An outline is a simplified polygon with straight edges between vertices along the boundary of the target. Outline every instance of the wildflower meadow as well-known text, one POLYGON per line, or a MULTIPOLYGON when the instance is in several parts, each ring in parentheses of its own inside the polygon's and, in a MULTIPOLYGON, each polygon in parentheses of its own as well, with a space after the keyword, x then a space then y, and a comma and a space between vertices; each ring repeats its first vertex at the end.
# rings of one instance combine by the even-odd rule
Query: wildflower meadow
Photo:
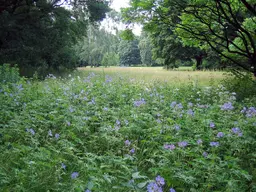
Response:
POLYGON ((229 92, 223 85, 197 86, 191 83, 180 87, 167 82, 140 82, 117 74, 109 76, 91 73, 85 76, 80 76, 73 74, 66 78, 57 78, 51 74, 43 81, 22 78, 18 81, 4 84, 0 87, 0 185, 0 191, 7 192, 44 192, 48 191, 73 192, 178 192, 186 191, 197 192, 215 191, 220 192, 239 192, 256 191, 256 102, 255 98, 238 100, 235 92, 229 92))

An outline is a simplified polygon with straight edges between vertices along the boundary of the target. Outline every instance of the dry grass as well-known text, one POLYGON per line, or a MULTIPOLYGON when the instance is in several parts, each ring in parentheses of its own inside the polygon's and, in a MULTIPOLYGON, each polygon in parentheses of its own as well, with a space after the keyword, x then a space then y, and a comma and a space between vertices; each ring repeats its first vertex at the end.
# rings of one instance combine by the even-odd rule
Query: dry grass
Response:
POLYGON ((223 72, 215 71, 184 71, 184 69, 181 71, 167 71, 161 67, 120 67, 98 68, 90 68, 86 67, 88 68, 79 68, 79 70, 84 72, 86 73, 91 72, 107 74, 109 75, 118 74, 139 80, 142 80, 147 82, 154 81, 165 81, 176 84, 182 84, 191 82, 193 83, 197 83, 200 85, 208 85, 213 83, 216 84, 220 82, 224 77, 223 72))

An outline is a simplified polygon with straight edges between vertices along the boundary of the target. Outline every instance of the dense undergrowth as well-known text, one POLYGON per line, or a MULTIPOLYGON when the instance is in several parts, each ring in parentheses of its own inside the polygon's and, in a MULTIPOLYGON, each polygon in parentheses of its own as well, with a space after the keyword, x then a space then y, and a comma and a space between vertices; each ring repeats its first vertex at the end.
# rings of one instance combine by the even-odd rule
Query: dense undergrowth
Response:
POLYGON ((225 191, 229 192, 256 191, 256 151, 256 117, 255 100, 247 99, 237 102, 235 93, 228 92, 223 86, 213 87, 196 87, 191 84, 178 87, 164 83, 141 83, 118 76, 113 77, 96 75, 92 73, 86 77, 73 76, 63 79, 52 76, 41 82, 24 80, 2 86, 0 92, 0 185, 1 191, 59 191, 63 192, 78 191, 107 191, 119 192, 136 191, 178 191, 204 192, 209 191, 225 191))

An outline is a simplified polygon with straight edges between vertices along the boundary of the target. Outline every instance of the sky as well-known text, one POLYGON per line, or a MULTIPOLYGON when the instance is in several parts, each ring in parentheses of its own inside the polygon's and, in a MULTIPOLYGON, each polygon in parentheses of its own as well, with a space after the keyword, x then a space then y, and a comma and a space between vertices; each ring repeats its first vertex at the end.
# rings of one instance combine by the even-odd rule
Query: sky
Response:
MULTIPOLYGON (((121 8, 124 8, 129 6, 129 0, 113 0, 113 1, 110 7, 113 9, 114 9, 119 12, 121 11, 121 8)), ((133 28, 133 33, 136 35, 140 35, 141 33, 141 26, 135 24, 133 28)), ((125 29, 125 25, 120 25, 118 28, 121 30, 124 30, 125 29)), ((102 25, 105 26, 106 26, 108 25, 103 23, 107 23, 107 21, 103 21, 102 25)))

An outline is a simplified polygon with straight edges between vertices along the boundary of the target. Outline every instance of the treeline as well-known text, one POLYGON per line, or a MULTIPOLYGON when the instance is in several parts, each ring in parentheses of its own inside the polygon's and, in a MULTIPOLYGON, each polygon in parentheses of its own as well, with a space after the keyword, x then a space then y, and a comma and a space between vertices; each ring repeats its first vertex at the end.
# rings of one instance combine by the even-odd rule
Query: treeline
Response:
MULTIPOLYGON (((255 0, 150 0, 130 0, 130 7, 122 10, 122 15, 128 24, 133 23, 139 23, 144 26, 144 30, 148 32, 153 46, 153 57, 156 61, 165 65, 169 68, 173 68, 182 63, 190 62, 191 60, 195 61, 195 68, 200 69, 203 67, 209 67, 220 68, 228 67, 237 72, 242 71, 247 71, 253 73, 256 78, 256 4, 255 0)), ((128 39, 132 36, 129 33, 128 39)))
POLYGON ((21 74, 29 76, 33 75, 36 71, 40 76, 48 75, 51 71, 59 71, 63 69, 74 69, 79 63, 79 57, 75 50, 75 46, 86 34, 87 29, 89 25, 95 25, 104 18, 109 10, 109 2, 104 0, 100 1, 94 0, 79 1, 75 0, 2 0, 0 4, 0 64, 8 63, 12 65, 18 64, 21 74))

